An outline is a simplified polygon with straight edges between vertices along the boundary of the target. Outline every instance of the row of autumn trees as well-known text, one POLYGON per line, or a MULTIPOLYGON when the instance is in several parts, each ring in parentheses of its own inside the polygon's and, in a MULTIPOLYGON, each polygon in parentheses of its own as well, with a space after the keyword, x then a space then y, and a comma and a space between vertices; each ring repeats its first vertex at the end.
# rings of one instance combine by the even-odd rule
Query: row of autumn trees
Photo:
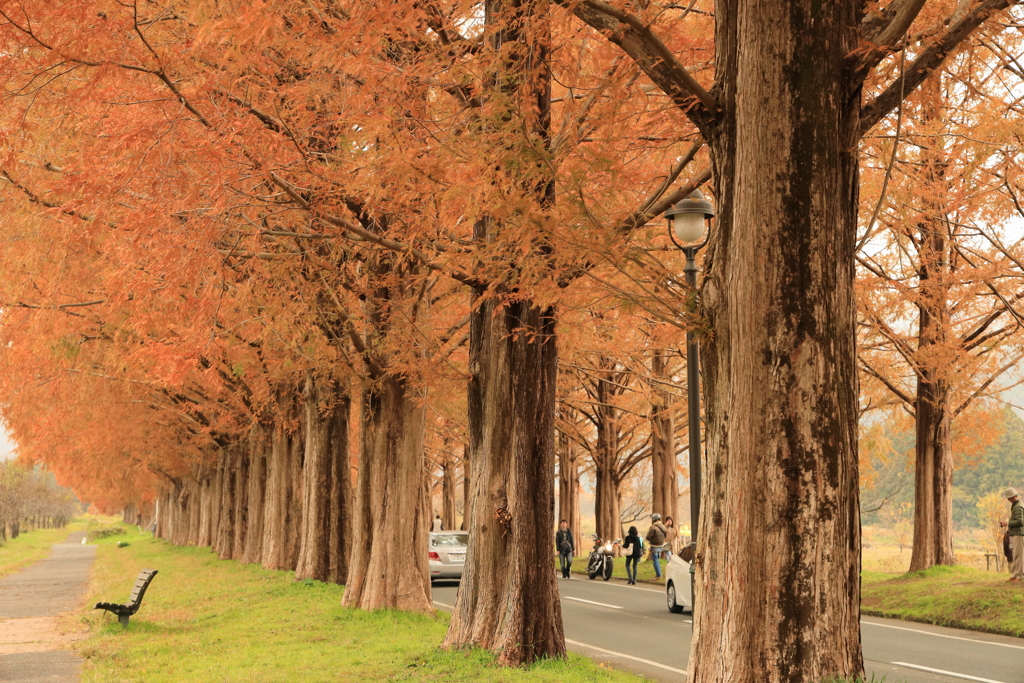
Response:
POLYGON ((1009 0, 892 0, 888 3, 695 0, 686 3, 578 1, 370 2, 351 0, 128 2, 0 2, 0 182, 4 188, 0 405, 24 457, 45 462, 84 497, 107 509, 156 503, 158 533, 178 543, 209 544, 222 556, 344 583, 347 606, 431 610, 427 554, 429 455, 449 470, 465 444, 470 549, 445 646, 482 646, 513 665, 566 651, 551 557, 556 458, 569 508, 581 450, 590 451, 599 497, 599 529, 618 524, 620 486, 640 461, 652 458, 655 507, 674 503, 677 376, 684 329, 697 330, 703 356, 706 448, 691 672, 694 680, 812 681, 861 673, 857 424, 865 410, 903 408, 918 421, 919 494, 937 510, 920 523, 923 547, 942 548, 950 419, 983 404, 1013 360, 1022 257, 1006 229, 1018 207, 1019 27, 1009 0), (681 283, 681 258, 664 233, 660 213, 700 185, 713 194, 716 214, 699 295, 681 283))
POLYGON ((69 523, 81 508, 72 491, 56 484, 53 474, 38 467, 31 468, 14 461, 0 461, 0 545, 19 536, 23 532, 39 528, 53 528, 62 527, 69 523))

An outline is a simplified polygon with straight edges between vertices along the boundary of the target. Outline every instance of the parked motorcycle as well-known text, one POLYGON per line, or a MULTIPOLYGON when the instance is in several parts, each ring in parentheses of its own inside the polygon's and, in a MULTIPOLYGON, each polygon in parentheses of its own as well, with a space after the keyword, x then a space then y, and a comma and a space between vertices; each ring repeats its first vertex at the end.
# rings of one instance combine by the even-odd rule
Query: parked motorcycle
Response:
POLYGON ((592 580, 600 575, 606 582, 612 577, 613 566, 614 548, 621 543, 621 539, 611 542, 606 543, 601 539, 593 534, 594 546, 588 560, 587 570, 589 578, 592 580))

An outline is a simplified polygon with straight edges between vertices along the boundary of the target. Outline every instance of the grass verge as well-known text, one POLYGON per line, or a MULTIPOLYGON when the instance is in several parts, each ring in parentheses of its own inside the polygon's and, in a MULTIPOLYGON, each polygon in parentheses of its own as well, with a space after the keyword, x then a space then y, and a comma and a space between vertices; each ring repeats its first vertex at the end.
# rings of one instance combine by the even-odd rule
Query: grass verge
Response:
POLYGON ((864 573, 862 583, 862 613, 866 615, 894 618, 1019 637, 1024 637, 1024 584, 1007 582, 1008 575, 958 566, 937 566, 922 571, 905 574, 895 577, 890 574, 864 573))
POLYGON ((387 611, 369 612, 341 608, 342 586, 309 581, 295 582, 291 573, 265 570, 257 566, 218 560, 207 548, 179 548, 129 530, 129 535, 100 539, 87 603, 126 600, 137 573, 145 567, 159 570, 138 613, 124 630, 110 613, 86 611, 81 618, 92 627, 92 636, 77 647, 86 660, 82 681, 109 683, 132 681, 179 683, 221 681, 464 681, 527 682, 640 681, 638 677, 601 667, 584 657, 571 654, 567 660, 541 662, 522 670, 496 667, 494 657, 484 651, 448 652, 438 649, 450 617, 442 611, 432 616, 387 611), (130 542, 125 548, 115 546, 121 540, 130 542))
POLYGON ((86 520, 79 518, 66 527, 55 529, 40 529, 23 533, 15 539, 9 539, 4 545, 0 546, 0 578, 17 572, 49 556, 52 546, 64 540, 70 532, 84 530, 86 526, 86 520))

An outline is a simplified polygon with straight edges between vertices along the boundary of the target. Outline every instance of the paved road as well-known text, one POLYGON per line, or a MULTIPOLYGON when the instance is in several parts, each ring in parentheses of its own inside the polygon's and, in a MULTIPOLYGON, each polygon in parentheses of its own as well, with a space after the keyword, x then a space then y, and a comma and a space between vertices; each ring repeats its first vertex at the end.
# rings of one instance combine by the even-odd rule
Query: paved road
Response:
POLYGON ((72 683, 79 680, 80 658, 71 651, 60 649, 70 640, 76 639, 76 634, 61 633, 58 624, 59 614, 78 607, 84 595, 96 549, 95 545, 81 545, 82 532, 72 532, 64 543, 54 545, 51 556, 19 573, 0 579, 0 681, 7 683, 72 683))
MULTIPOLYGON (((685 681, 692 627, 690 614, 671 614, 667 610, 663 591, 651 586, 630 586, 617 582, 591 581, 574 577, 569 580, 559 580, 567 642, 571 650, 588 655, 600 661, 663 681, 685 681)), ((865 617, 862 621, 862 636, 866 670, 878 680, 885 674, 887 683, 961 683, 968 681, 987 683, 1024 683, 1024 639, 1006 637, 892 620, 865 617)), ((458 583, 438 581, 434 587, 434 599, 439 607, 454 604, 458 583)))

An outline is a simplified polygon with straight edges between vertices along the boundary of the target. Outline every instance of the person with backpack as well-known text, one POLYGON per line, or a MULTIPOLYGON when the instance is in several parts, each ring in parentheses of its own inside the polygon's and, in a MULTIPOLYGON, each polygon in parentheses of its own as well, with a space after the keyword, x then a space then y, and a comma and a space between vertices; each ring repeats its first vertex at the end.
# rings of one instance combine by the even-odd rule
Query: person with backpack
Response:
POLYGON ((556 548, 559 554, 560 567, 563 579, 569 579, 571 563, 575 552, 574 540, 572 532, 569 528, 566 520, 562 519, 559 523, 559 530, 556 534, 555 541, 556 548))
POLYGON ((646 535, 646 540, 650 546, 653 564, 655 570, 656 578, 660 579, 662 575, 661 572, 660 560, 663 552, 666 539, 668 535, 668 531, 661 521, 661 515, 655 512, 652 516, 652 524, 646 535))
POLYGON ((626 572, 629 585, 636 585, 637 569, 639 563, 643 555, 643 540, 639 537, 637 527, 631 526, 628 531, 628 534, 624 540, 622 549, 626 559, 626 572))
POLYGON ((1007 526, 1011 547, 1012 555, 1011 576, 1008 582, 1024 582, 1024 505, 1021 501, 1016 490, 1011 487, 1003 491, 1003 495, 1011 504, 1011 514, 1008 522, 1001 522, 1001 526, 1007 526))

